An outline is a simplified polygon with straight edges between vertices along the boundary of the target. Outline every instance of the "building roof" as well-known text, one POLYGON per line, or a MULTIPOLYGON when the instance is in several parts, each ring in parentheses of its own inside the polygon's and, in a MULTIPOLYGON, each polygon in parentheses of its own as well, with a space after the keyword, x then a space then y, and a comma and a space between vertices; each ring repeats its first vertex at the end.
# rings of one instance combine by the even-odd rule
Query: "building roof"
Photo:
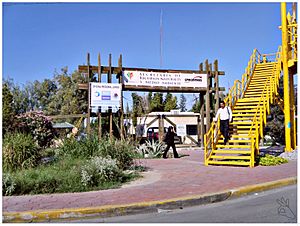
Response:
POLYGON ((70 123, 66 122, 62 122, 64 123, 53 123, 53 128, 62 129, 66 129, 71 128, 69 129, 76 127, 70 123))
POLYGON ((172 110, 169 112, 152 112, 148 114, 148 116, 157 115, 166 115, 170 116, 177 115, 195 116, 200 115, 200 113, 188 112, 182 112, 179 110, 172 110))

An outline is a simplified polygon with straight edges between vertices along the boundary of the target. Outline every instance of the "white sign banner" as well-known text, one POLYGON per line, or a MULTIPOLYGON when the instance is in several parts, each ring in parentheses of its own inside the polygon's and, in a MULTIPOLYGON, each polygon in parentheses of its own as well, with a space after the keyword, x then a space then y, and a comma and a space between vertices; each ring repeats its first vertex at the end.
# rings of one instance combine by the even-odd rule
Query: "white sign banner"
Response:
POLYGON ((97 83, 91 82, 90 85, 90 89, 91 101, 90 106, 93 107, 111 107, 118 108, 120 107, 121 95, 121 84, 105 83, 97 83))
POLYGON ((186 136, 186 124, 177 124, 176 127, 176 132, 178 136, 186 136))
POLYGON ((125 70, 123 73, 124 83, 126 85, 146 86, 150 86, 181 87, 201 87, 206 88, 207 86, 207 74, 198 74, 176 73, 155 72, 135 71, 129 71, 125 70))

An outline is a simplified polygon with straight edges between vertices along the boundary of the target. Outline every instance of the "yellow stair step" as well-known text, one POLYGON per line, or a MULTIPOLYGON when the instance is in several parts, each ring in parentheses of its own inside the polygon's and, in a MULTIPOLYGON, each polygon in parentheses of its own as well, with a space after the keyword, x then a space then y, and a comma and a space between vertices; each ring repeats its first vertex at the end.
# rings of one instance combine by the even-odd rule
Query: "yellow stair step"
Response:
POLYGON ((230 124, 235 125, 245 125, 252 124, 253 121, 247 121, 249 122, 241 121, 239 122, 233 122, 230 124))
POLYGON ((220 154, 251 154, 251 150, 214 150, 213 153, 220 154))
MULTIPOLYGON (((231 115, 240 117, 243 116, 253 116, 254 118, 255 112, 251 113, 253 114, 244 114, 237 112, 235 112, 231 115)), ((234 117, 233 116, 233 118, 234 118, 234 117)))
MULTIPOLYGON (((227 142, 232 143, 249 143, 252 141, 250 140, 230 140, 227 142)), ((224 144, 224 140, 223 139, 219 139, 221 140, 218 140, 219 145, 220 144, 224 144)))
POLYGON ((251 158, 251 156, 223 156, 213 155, 212 154, 211 159, 234 159, 239 160, 237 159, 246 160, 250 160, 251 158))
MULTIPOLYGON (((256 110, 240 110, 239 108, 238 112, 240 113, 243 113, 254 112, 255 114, 256 110)), ((236 113, 237 113, 237 112, 233 112, 236 113)))
POLYGON ((242 109, 255 109, 263 106, 251 105, 247 105, 249 106, 243 105, 244 106, 238 105, 240 106, 235 106, 234 109, 235 110, 239 111, 237 110, 242 109))
MULTIPOLYGON (((247 117, 241 118, 233 117, 233 122, 236 122, 241 121, 242 122, 247 121, 251 121, 251 123, 254 119, 254 115, 253 117, 247 117)), ((259 117, 260 116, 256 116, 257 120, 259 117)))
POLYGON ((225 165, 242 165, 249 166, 250 164, 250 162, 246 162, 230 161, 215 161, 209 160, 208 163, 209 164, 225 165))
POLYGON ((234 148, 238 148, 249 149, 250 147, 250 145, 221 145, 217 144, 216 147, 219 148, 230 148, 230 149, 234 148))
POLYGON ((238 106, 251 105, 258 105, 259 101, 259 100, 255 102, 237 102, 235 107, 238 106))
POLYGON ((231 135, 232 138, 249 138, 250 140, 251 136, 249 135, 231 135))
MULTIPOLYGON (((240 125, 230 125, 229 127, 230 131, 241 132, 246 131, 244 132, 249 131, 250 131, 252 124, 247 124, 250 126, 242 125, 244 126, 240 125)), ((256 127, 254 124, 252 130, 255 129, 256 129, 256 127)), ((260 127, 259 122, 257 127, 259 128, 260 127)))
POLYGON ((254 102, 259 101, 259 98, 241 98, 243 99, 239 99, 238 102, 238 103, 243 102, 254 102))
MULTIPOLYGON (((251 130, 240 130, 235 133, 239 134, 243 135, 241 134, 249 135, 249 131, 251 130)), ((255 130, 252 130, 251 134, 254 135, 255 135, 255 130)), ((234 129, 234 131, 235 131, 235 130, 234 129)))

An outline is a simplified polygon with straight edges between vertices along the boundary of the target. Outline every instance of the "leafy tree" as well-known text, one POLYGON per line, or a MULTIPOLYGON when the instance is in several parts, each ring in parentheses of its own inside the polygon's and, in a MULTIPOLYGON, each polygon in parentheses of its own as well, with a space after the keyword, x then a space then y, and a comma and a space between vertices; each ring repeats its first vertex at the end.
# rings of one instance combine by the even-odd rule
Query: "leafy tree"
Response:
POLYGON ((191 110, 190 111, 195 113, 199 113, 200 111, 200 101, 197 99, 193 105, 191 110))
POLYGON ((29 100, 30 98, 28 92, 25 92, 19 85, 14 83, 14 80, 9 78, 3 81, 3 85, 5 85, 6 84, 11 93, 13 97, 13 106, 12 104, 13 110, 15 115, 22 113, 24 113, 29 110, 30 110, 29 100))
POLYGON ((186 107, 186 98, 184 94, 181 94, 180 97, 179 110, 180 108, 181 112, 185 112, 187 110, 186 107))
POLYGON ((2 88, 2 104, 3 110, 2 108, 3 120, 3 125, 2 123, 3 129, 3 136, 4 134, 4 133, 9 131, 12 129, 14 117, 15 114, 13 108, 13 96, 9 89, 8 84, 4 84, 2 88))
POLYGON ((145 113, 145 110, 143 102, 143 98, 137 94, 136 93, 132 93, 133 107, 132 114, 133 112, 133 125, 136 126, 137 124, 137 117, 138 117, 145 113))
POLYGON ((163 96, 163 94, 161 93, 155 93, 153 97, 151 103, 150 101, 150 106, 152 113, 153 111, 155 112, 164 111, 163 96))
POLYGON ((163 103, 164 107, 164 111, 168 112, 169 111, 177 108, 177 97, 172 95, 171 93, 167 93, 167 94, 163 103))
POLYGON ((41 82, 37 81, 34 81, 32 85, 33 86, 34 94, 32 97, 35 101, 37 104, 37 109, 43 110, 46 113, 48 113, 48 109, 49 105, 51 102, 55 97, 57 90, 57 85, 54 80, 46 79, 41 82))
POLYGON ((273 105, 272 104, 270 114, 271 116, 271 120, 268 121, 265 128, 265 134, 270 136, 275 144, 275 142, 279 143, 284 144, 285 140, 285 136, 284 119, 284 115, 282 111, 279 106, 275 105, 273 105))
POLYGON ((153 93, 151 92, 149 92, 147 96, 148 111, 149 113, 152 112, 151 104, 153 96, 153 93))
POLYGON ((126 114, 132 113, 131 112, 127 101, 126 107, 126 111, 125 109, 126 114))
MULTIPOLYGON (((80 113, 87 112, 88 102, 87 104, 88 94, 87 90, 78 90, 78 83, 86 83, 85 77, 82 77, 80 73, 76 71, 69 75, 67 68, 63 68, 60 73, 56 73, 54 77, 54 84, 48 82, 45 86, 49 87, 48 94, 51 95, 51 92, 55 93, 52 98, 45 110, 49 115, 62 114, 75 114, 80 113)), ((95 81, 96 79, 93 75, 90 81, 95 81)))

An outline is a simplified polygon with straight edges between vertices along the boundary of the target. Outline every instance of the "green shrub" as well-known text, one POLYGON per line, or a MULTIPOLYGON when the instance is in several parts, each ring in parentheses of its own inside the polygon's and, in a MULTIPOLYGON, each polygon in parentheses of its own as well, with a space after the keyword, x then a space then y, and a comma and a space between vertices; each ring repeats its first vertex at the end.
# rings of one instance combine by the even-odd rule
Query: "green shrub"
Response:
POLYGON ((108 138, 103 138, 99 144, 99 148, 96 154, 101 156, 104 157, 110 157, 117 160, 117 164, 119 168, 123 170, 128 168, 135 162, 133 161, 136 156, 133 145, 128 141, 122 140, 116 140, 114 139, 110 141, 108 138))
POLYGON ((31 135, 27 134, 19 133, 8 133, 4 135, 3 146, 3 168, 6 170, 13 170, 23 168, 33 167, 37 165, 40 155, 39 150, 34 140, 31 135))
POLYGON ((17 116, 17 129, 21 132, 31 134, 34 139, 38 144, 41 147, 46 147, 50 145, 53 138, 54 138, 55 134, 50 118, 45 116, 42 112, 32 111, 17 116))
POLYGON ((3 173, 2 182, 2 195, 8 196, 6 195, 12 195, 14 193, 16 184, 10 173, 3 173))
POLYGON ((56 150, 57 155, 62 155, 66 156, 66 155, 74 157, 90 157, 94 155, 94 154, 98 152, 99 146, 98 138, 94 136, 84 138, 79 141, 77 140, 73 137, 64 139, 61 145, 59 145, 57 152, 56 150))
POLYGON ((276 157, 272 155, 267 154, 263 157, 259 157, 256 159, 257 163, 258 164, 264 166, 270 166, 279 165, 285 163, 286 163, 289 161, 285 159, 280 157, 276 157))
POLYGON ((116 160, 114 160, 110 158, 105 158, 98 156, 96 156, 91 159, 87 161, 85 165, 82 167, 81 174, 81 181, 84 186, 98 186, 98 185, 103 183, 104 182, 112 181, 116 181, 121 178, 122 174, 122 171, 118 168, 116 160))
POLYGON ((71 156, 76 158, 80 157, 80 158, 84 157, 85 158, 96 156, 101 156, 105 158, 109 158, 116 159, 118 167, 123 170, 129 168, 133 164, 133 160, 136 156, 133 145, 129 141, 111 140, 107 137, 103 137, 99 142, 97 136, 91 136, 78 141, 74 138, 66 138, 56 151, 58 156, 71 156))

